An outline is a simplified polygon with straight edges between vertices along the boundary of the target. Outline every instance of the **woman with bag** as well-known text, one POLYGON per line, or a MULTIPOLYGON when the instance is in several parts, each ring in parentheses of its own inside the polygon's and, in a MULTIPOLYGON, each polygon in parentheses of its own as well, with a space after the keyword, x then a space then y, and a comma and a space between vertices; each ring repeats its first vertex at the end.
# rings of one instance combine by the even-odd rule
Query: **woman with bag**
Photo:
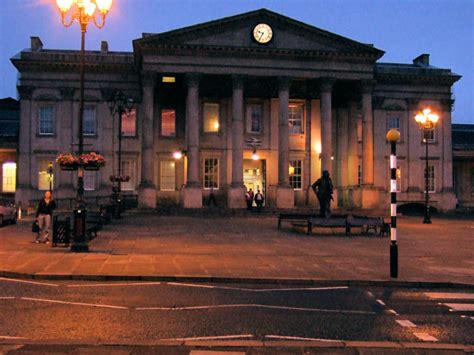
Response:
POLYGON ((51 223, 52 218, 52 214, 56 206, 55 202, 53 200, 51 191, 46 191, 43 199, 39 202, 36 214, 36 218, 35 221, 38 225, 38 230, 35 242, 37 244, 41 242, 41 236, 44 235, 45 237, 45 243, 49 245, 49 234, 51 223))

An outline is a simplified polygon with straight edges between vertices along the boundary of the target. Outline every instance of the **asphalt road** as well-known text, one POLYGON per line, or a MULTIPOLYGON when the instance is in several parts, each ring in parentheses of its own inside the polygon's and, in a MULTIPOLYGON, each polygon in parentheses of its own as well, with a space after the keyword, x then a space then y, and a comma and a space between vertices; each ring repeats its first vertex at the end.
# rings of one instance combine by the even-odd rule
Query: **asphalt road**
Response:
POLYGON ((162 339, 194 340, 208 339, 221 340, 325 340, 396 341, 474 344, 474 293, 470 290, 427 290, 341 287, 295 287, 268 285, 246 285, 145 282, 117 282, 35 281, 6 279, 0 278, 0 342, 17 341, 24 342, 68 344, 151 344, 162 339))

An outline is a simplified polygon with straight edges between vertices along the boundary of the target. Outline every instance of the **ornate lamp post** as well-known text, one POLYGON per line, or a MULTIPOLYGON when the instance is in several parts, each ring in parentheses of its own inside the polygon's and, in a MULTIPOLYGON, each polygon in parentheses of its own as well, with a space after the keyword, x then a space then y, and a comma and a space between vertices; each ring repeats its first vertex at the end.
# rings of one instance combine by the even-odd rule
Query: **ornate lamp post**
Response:
POLYGON ((117 218, 120 218, 121 210, 121 183, 123 178, 126 178, 122 176, 121 163, 121 153, 122 131, 122 117, 124 113, 128 116, 133 108, 134 102, 132 98, 128 97, 120 90, 117 90, 111 94, 107 100, 109 109, 112 116, 118 113, 118 119, 119 123, 118 130, 118 174, 112 178, 114 184, 113 189, 113 197, 116 203, 117 207, 117 218), (115 182, 117 184, 115 187, 115 182))
MULTIPOLYGON (((80 96, 78 126, 78 153, 80 157, 83 153, 84 146, 83 135, 84 92, 85 42, 85 34, 87 31, 88 24, 92 21, 97 28, 102 28, 105 24, 105 19, 112 5, 112 0, 55 0, 60 12, 62 24, 66 27, 70 27, 75 22, 79 23, 81 30, 80 72, 80 96), (96 21, 97 9, 101 19, 100 23, 96 21)), ((83 200, 84 188, 84 171, 80 165, 78 172, 78 177, 76 203, 76 209, 74 212, 74 237, 71 246, 71 250, 77 252, 88 252, 88 247, 87 239, 85 235, 85 225, 86 213, 83 200)))
POLYGON ((433 130, 439 118, 437 114, 432 112, 430 108, 426 108, 416 114, 415 119, 423 133, 423 140, 425 144, 425 202, 425 212, 423 222, 425 224, 431 224, 429 204, 429 191, 428 193, 429 185, 429 175, 428 152, 428 135, 431 130, 433 130))

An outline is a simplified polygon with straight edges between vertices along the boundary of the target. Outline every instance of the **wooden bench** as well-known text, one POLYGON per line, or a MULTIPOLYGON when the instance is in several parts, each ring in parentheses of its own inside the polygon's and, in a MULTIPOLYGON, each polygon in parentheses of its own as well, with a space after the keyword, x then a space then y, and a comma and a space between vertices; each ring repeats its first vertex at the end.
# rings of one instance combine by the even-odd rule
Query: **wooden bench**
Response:
POLYGON ((356 216, 356 215, 347 217, 348 232, 351 236, 351 228, 360 227, 362 232, 368 234, 369 230, 373 230, 375 234, 382 236, 389 233, 390 224, 384 222, 384 220, 382 217, 378 217, 356 216))
MULTIPOLYGON (((347 236, 348 233, 347 218, 348 217, 332 216, 328 218, 320 217, 308 218, 307 223, 307 235, 311 235, 314 227, 329 228, 344 228, 347 236)), ((350 236, 350 231, 349 234, 350 236)))
POLYGON ((317 217, 317 214, 311 213, 312 214, 291 213, 280 213, 278 220, 278 229, 281 229, 281 225, 283 221, 286 221, 292 223, 293 225, 298 223, 302 223, 306 226, 307 225, 307 221, 309 218, 313 218, 317 217))

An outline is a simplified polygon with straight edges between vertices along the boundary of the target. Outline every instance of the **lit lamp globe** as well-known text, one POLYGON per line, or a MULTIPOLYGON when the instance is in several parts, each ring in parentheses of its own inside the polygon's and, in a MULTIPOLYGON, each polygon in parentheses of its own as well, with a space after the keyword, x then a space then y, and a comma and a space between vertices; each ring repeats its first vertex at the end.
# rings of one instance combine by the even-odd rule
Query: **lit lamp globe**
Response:
POLYGON ((400 132, 396 129, 392 129, 388 131, 386 135, 387 140, 392 143, 400 140, 400 132))

